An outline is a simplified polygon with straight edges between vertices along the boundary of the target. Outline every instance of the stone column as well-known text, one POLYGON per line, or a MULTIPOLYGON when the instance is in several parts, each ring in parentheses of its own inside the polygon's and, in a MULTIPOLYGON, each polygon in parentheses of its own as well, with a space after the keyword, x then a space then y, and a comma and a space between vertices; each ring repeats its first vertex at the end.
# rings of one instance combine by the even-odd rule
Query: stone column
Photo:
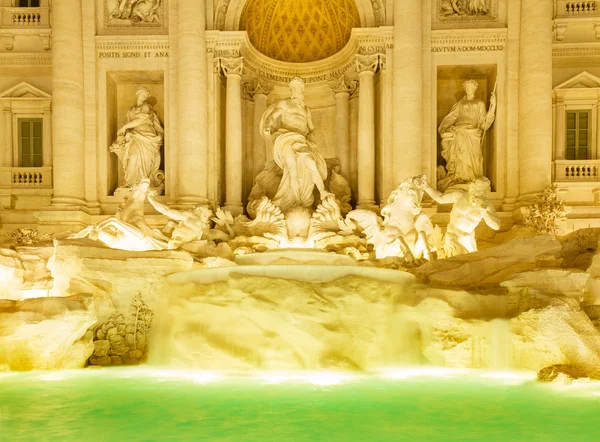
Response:
POLYGON ((597 159, 600 158, 600 100, 599 100, 596 105, 596 151, 594 156, 592 157, 597 159))
POLYGON ((539 193, 551 183, 552 141, 552 19, 553 4, 551 0, 521 0, 519 84, 519 198, 529 200, 539 193))
POLYGON ((84 89, 82 31, 82 7, 81 0, 54 1, 52 13, 52 64, 53 68, 52 85, 52 140, 54 193, 51 205, 63 208, 74 208, 85 205, 84 196, 85 161, 84 130, 84 89))
POLYGON ((13 161, 13 140, 12 117, 12 113, 10 107, 7 105, 5 105, 3 119, 4 117, 4 139, 2 145, 4 146, 0 155, 0 166, 7 167, 12 167, 13 161))
POLYGON ((554 137, 555 145, 554 160, 561 160, 565 158, 565 138, 566 134, 565 127, 565 111, 566 111, 564 99, 563 97, 557 97, 556 101, 555 112, 555 132, 554 137))
POLYGON ((187 206, 208 202, 207 170, 208 162, 207 99, 207 87, 208 83, 206 41, 206 0, 178 0, 177 5, 177 78, 178 152, 177 156, 178 170, 178 192, 180 205, 187 206))
POLYGON ((243 213, 242 193, 243 173, 242 115, 241 102, 241 77, 243 69, 243 58, 239 58, 221 59, 221 64, 223 71, 227 78, 226 93, 226 138, 225 159, 226 191, 225 208, 235 216, 243 213))
POLYGON ((263 80, 257 80, 252 90, 248 90, 249 95, 253 96, 254 105, 253 114, 253 163, 254 167, 253 174, 253 180, 263 170, 267 162, 273 159, 273 153, 268 151, 265 140, 260 132, 260 124, 263 115, 267 107, 267 100, 268 94, 273 90, 273 85, 263 80))
POLYGON ((394 42, 392 67, 393 85, 393 164, 394 189, 402 179, 423 173, 422 143, 423 135, 423 31, 422 2, 416 1, 396 0, 394 4, 394 42))
POLYGON ((374 76, 379 64, 379 54, 372 55, 357 55, 355 60, 356 68, 359 74, 359 83, 360 87, 359 94, 358 137, 358 195, 357 208, 372 209, 375 205, 375 121, 374 76))
POLYGON ((356 85, 348 83, 343 75, 331 85, 335 95, 336 107, 336 156, 340 163, 340 174, 348 181, 350 177, 350 154, 349 149, 350 145, 349 134, 349 101, 350 93, 356 89, 356 85))

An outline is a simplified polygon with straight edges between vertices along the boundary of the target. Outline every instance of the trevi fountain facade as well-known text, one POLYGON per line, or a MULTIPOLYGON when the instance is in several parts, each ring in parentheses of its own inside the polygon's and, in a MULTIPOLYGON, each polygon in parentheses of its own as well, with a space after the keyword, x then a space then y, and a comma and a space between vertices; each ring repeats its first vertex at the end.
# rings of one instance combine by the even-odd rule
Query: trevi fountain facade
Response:
POLYGON ((41 370, 143 364, 202 370, 336 370, 362 372, 405 365, 529 370, 546 379, 600 378, 600 155, 600 3, 595 1, 505 0, 0 0, 0 347, 0 371, 41 370))

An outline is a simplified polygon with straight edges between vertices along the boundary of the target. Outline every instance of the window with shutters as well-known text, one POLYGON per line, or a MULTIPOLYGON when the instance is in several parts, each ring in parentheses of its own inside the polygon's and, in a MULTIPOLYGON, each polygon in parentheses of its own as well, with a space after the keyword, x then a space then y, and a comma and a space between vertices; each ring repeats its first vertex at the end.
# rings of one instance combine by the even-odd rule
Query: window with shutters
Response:
POLYGON ((19 158, 19 167, 43 167, 43 122, 42 118, 29 118, 27 119, 18 119, 19 158))
POLYGON ((589 110, 570 110, 566 112, 566 126, 565 159, 570 160, 583 160, 591 158, 590 144, 591 138, 591 127, 590 123, 591 117, 589 110))

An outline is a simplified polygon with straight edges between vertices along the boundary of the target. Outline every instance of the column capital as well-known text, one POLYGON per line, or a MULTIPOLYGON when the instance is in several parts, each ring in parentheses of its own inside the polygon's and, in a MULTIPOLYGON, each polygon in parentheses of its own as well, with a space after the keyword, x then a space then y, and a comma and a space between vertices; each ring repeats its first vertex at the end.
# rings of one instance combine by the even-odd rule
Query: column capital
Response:
POLYGON ((239 57, 237 58, 220 58, 220 65, 222 69, 224 74, 228 77, 230 75, 236 75, 241 76, 243 71, 243 57, 239 57))
POLYGON ((256 95, 263 95, 267 96, 273 91, 274 87, 273 83, 268 81, 263 78, 258 78, 257 77, 250 79, 244 83, 244 92, 253 98, 256 95))
POLYGON ((379 66, 380 62, 380 54, 376 54, 364 55, 357 54, 355 57, 355 67, 358 73, 360 74, 364 72, 371 72, 374 74, 377 70, 379 66))
POLYGON ((341 75, 340 77, 330 79, 328 83, 335 95, 342 93, 352 94, 356 91, 357 87, 357 80, 351 80, 347 79, 345 75, 341 75))

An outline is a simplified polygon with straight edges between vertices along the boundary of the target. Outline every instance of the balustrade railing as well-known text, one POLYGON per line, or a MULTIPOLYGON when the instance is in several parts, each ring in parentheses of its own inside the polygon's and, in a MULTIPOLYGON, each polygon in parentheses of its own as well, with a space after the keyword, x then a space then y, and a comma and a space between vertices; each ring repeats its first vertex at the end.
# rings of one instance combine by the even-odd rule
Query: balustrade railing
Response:
POLYGON ((566 1, 565 4, 565 10, 567 15, 591 15, 596 13, 596 1, 566 1))
POLYGON ((13 7, 0 7, 0 16, 1 20, 0 25, 3 28, 26 28, 49 27, 50 21, 48 7, 27 8, 13 7))
POLYGON ((28 188, 35 188, 39 187, 50 188, 52 187, 52 167, 33 167, 29 168, 19 167, 13 167, 11 171, 11 187, 28 188))
POLYGON ((555 163, 555 181, 600 181, 600 160, 557 160, 555 163))

